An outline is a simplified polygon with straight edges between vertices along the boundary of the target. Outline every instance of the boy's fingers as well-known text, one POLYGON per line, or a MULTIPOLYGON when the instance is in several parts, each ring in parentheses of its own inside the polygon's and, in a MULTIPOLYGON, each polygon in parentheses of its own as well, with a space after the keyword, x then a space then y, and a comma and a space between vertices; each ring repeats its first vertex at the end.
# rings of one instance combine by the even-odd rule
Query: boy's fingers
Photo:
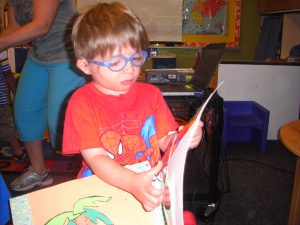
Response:
POLYGON ((158 174, 159 174, 163 167, 163 165, 162 161, 160 161, 156 164, 158 165, 156 165, 149 171, 149 175, 152 177, 153 177, 158 174))
POLYGON ((204 124, 202 120, 201 119, 199 124, 202 128, 204 124))
POLYGON ((178 127, 178 131, 180 132, 184 127, 183 125, 182 125, 178 127))

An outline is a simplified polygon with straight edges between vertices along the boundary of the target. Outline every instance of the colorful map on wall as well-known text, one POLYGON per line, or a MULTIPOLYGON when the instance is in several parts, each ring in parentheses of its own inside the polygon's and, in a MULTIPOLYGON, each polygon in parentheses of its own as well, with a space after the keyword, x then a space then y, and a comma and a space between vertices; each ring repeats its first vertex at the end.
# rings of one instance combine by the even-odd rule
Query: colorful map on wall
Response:
POLYGON ((221 34, 226 34, 227 9, 228 5, 227 4, 227 0, 183 0, 183 21, 182 34, 212 34, 217 35, 221 34))
POLYGON ((183 46, 188 47, 194 47, 201 48, 210 43, 226 43, 226 48, 238 48, 240 41, 240 30, 241 8, 241 0, 183 0, 183 19, 182 23, 183 29, 183 46))

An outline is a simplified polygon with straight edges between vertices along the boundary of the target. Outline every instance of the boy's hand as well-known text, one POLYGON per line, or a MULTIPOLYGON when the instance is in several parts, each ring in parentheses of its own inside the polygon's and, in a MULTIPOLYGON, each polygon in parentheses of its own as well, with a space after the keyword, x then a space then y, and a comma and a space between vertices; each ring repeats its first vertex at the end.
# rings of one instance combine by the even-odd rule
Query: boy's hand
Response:
POLYGON ((194 136, 192 138, 190 143, 188 147, 190 148, 188 149, 194 149, 194 148, 198 147, 199 144, 202 138, 202 131, 203 123, 204 122, 200 121, 196 129, 194 136))
POLYGON ((171 203, 170 198, 170 194, 169 189, 170 188, 166 187, 163 189, 163 203, 166 208, 170 208, 171 203))
MULTIPOLYGON (((197 128, 196 129, 194 136, 192 138, 190 143, 188 147, 189 149, 193 149, 197 147, 199 144, 202 138, 202 131, 203 123, 204 122, 200 121, 197 128)), ((184 126, 180 126, 178 129, 179 133, 183 128, 184 130, 184 126)))
POLYGON ((163 190, 153 187, 152 182, 155 175, 159 174, 162 169, 163 164, 160 160, 157 165, 150 170, 145 172, 139 173, 137 173, 134 179, 134 182, 132 186, 131 192, 141 203, 145 211, 151 211, 153 210, 161 204, 163 200, 163 190))

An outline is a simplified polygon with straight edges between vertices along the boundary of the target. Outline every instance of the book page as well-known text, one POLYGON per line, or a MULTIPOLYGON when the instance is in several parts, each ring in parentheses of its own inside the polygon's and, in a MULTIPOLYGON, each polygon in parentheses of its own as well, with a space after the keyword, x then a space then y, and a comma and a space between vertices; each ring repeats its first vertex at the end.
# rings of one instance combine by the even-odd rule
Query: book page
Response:
POLYGON ((170 193, 171 205, 171 216, 172 224, 180 225, 184 225, 183 216, 183 183, 185 164, 187 153, 189 149, 188 147, 195 132, 200 122, 200 120, 205 108, 210 100, 217 90, 224 82, 221 82, 218 86, 209 96, 199 109, 197 113, 189 123, 183 130, 178 133, 175 141, 170 153, 167 168, 167 179, 170 193))

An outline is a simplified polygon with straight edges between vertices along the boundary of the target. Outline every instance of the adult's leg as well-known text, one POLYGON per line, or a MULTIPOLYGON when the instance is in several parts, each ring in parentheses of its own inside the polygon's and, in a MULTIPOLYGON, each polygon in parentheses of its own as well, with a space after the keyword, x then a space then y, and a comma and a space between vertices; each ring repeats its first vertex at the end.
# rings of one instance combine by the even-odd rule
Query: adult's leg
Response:
POLYGON ((69 63, 57 63, 53 64, 47 65, 49 76, 49 81, 47 109, 47 114, 49 133, 52 146, 57 150, 61 150, 63 130, 63 124, 65 115, 65 111, 69 97, 70 97, 74 90, 86 83, 86 76, 81 73, 76 69, 74 65, 69 63))
POLYGON ((43 66, 30 59, 27 59, 24 65, 20 79, 18 84, 16 96, 14 104, 14 112, 16 125, 21 141, 23 141, 28 154, 32 169, 34 171, 39 174, 45 174, 47 169, 45 165, 42 144, 43 137, 46 127, 46 103, 48 87, 48 74, 43 68, 43 66))

